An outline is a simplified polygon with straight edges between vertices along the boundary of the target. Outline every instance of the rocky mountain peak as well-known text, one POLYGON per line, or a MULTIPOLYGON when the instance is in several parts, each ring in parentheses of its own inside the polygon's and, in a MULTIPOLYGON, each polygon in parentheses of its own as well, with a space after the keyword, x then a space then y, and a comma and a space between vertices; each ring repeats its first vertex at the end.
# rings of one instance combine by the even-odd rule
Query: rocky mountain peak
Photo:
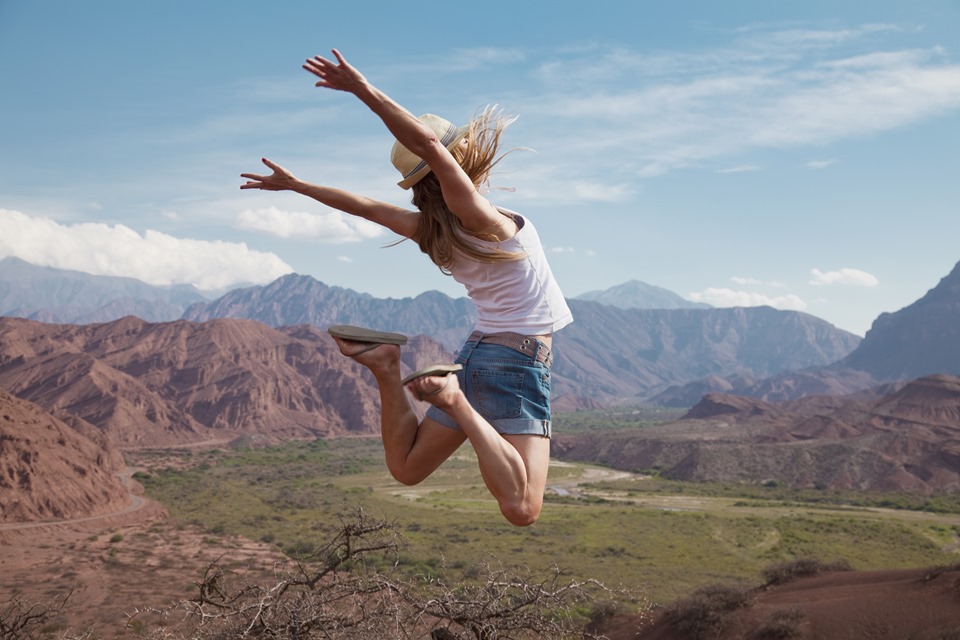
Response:
POLYGON ((877 318, 859 346, 838 364, 843 366, 868 372, 880 381, 913 379, 936 373, 960 374, 960 262, 951 272, 921 298, 912 304, 894 313, 884 313, 877 318))

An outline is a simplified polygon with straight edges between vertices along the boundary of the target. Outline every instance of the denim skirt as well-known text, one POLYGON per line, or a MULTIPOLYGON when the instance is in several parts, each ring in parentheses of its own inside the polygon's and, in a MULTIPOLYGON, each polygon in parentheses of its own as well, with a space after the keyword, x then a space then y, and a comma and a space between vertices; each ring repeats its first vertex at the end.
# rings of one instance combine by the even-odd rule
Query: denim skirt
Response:
MULTIPOLYGON (((551 436, 550 389, 550 369, 533 356, 505 346, 470 340, 465 343, 455 361, 464 368, 456 373, 460 386, 471 405, 482 416, 501 434, 551 436)), ((440 409, 430 406, 425 416, 451 429, 461 430, 455 421, 440 409)))

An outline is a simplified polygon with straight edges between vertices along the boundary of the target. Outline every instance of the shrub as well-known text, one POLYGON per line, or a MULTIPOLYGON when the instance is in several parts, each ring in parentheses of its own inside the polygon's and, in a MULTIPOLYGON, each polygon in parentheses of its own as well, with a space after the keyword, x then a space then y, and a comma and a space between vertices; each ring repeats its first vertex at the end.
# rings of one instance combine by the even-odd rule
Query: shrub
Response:
POLYGON ((697 640, 714 637, 722 631, 725 617, 730 613, 747 606, 750 601, 748 591, 739 587, 719 584, 706 586, 697 590, 688 598, 673 604, 667 610, 666 615, 674 624, 678 630, 697 640))
POLYGON ((754 637, 757 640, 793 640, 802 637, 802 625, 807 614, 798 609, 790 609, 788 610, 777 610, 771 613, 763 625, 758 630, 754 637))
POLYGON ((828 572, 851 571, 853 567, 845 560, 838 560, 827 564, 814 557, 804 557, 772 565, 765 568, 762 573, 766 581, 765 586, 772 586, 785 584, 802 577, 817 575, 828 572))
POLYGON ((925 582, 936 578, 945 573, 957 572, 960 571, 960 562, 954 564, 937 566, 928 568, 924 574, 923 579, 925 582))

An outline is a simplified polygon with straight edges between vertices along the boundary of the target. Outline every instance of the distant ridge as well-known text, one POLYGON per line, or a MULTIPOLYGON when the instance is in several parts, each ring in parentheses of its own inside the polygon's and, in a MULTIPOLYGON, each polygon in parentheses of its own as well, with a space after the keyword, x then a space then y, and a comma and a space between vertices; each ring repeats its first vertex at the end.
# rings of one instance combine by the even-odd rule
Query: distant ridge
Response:
POLYGON ((885 313, 877 318, 863 340, 847 355, 831 363, 801 367, 760 379, 747 375, 734 378, 727 376, 711 377, 667 389, 651 399, 655 403, 671 406, 689 407, 705 393, 713 391, 747 396, 773 401, 790 400, 812 395, 843 395, 889 383, 901 382, 937 374, 960 375, 960 262, 937 285, 914 303, 894 313, 885 313))
POLYGON ((807 314, 764 307, 717 309, 621 309, 593 302, 569 300, 576 321, 556 334, 555 390, 595 401, 600 406, 627 400, 646 401, 672 386, 685 384, 708 377, 758 379, 801 368, 826 365, 841 358, 855 348, 861 338, 807 314))
POLYGON ((157 287, 132 278, 108 276, 97 276, 77 271, 37 266, 15 257, 0 259, 0 315, 33 319, 45 322, 67 322, 80 323, 109 321, 129 315, 135 315, 149 321, 177 320, 189 305, 206 299, 197 289, 188 285, 157 287))
POLYGON ((591 301, 620 308, 631 309, 707 309, 712 307, 708 304, 689 301, 669 290, 637 280, 632 280, 625 283, 603 290, 596 290, 587 292, 575 297, 575 299, 591 301))
POLYGON ((356 324, 413 335, 425 334, 452 350, 458 348, 476 320, 475 308, 468 298, 451 298, 437 291, 428 291, 413 298, 381 299, 348 289, 327 285, 307 275, 288 274, 266 285, 236 289, 213 301, 196 303, 185 310, 182 318, 200 322, 216 318, 244 318, 259 321, 274 327, 308 324, 323 328, 335 324, 356 324))

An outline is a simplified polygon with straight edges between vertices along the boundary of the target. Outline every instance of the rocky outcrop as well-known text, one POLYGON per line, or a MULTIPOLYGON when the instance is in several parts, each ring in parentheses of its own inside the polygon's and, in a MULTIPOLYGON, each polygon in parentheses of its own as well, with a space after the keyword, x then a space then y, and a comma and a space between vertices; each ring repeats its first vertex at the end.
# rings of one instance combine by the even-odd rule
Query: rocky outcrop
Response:
POLYGON ((14 396, 0 389, 0 522, 17 522, 84 517, 118 511, 129 504, 128 493, 117 474, 125 468, 120 457, 81 433, 87 427, 72 426, 52 416, 34 404, 14 396))

